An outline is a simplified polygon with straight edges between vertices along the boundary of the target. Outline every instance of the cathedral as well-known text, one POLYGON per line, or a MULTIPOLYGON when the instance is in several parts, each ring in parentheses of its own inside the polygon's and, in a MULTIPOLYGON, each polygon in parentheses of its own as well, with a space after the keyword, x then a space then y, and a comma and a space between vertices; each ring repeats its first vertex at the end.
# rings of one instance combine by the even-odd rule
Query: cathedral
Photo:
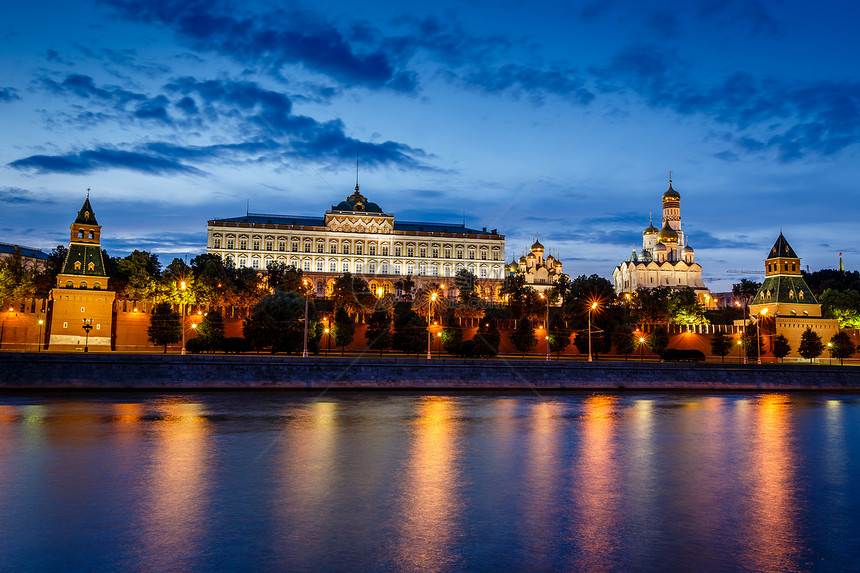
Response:
POLYGON ((519 260, 514 259, 507 267, 508 274, 512 275, 520 272, 524 275, 526 284, 540 293, 547 291, 563 276, 563 263, 551 254, 544 258, 545 248, 537 239, 530 249, 529 254, 521 256, 519 260))
POLYGON ((641 252, 637 253, 634 249, 631 255, 614 269, 612 276, 616 294, 633 293, 639 288, 649 288, 666 287, 677 289, 689 287, 695 290, 701 302, 707 304, 709 292, 702 279, 702 267, 695 261, 693 248, 688 245, 681 226, 680 203, 680 194, 674 189, 670 177, 668 190, 662 194, 662 215, 661 228, 657 230, 652 221, 643 233, 643 244, 641 252))

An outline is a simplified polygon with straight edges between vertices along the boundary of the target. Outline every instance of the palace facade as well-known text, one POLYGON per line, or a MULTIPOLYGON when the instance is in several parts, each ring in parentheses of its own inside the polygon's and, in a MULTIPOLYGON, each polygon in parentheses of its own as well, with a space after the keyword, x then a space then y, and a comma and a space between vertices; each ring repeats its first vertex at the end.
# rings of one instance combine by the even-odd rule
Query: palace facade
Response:
POLYGON ((317 296, 327 296, 336 277, 348 272, 365 277, 374 292, 395 293, 397 281, 409 275, 419 288, 428 282, 443 283, 445 278, 452 278, 464 268, 477 276, 480 296, 490 299, 498 297, 504 274, 505 237, 494 230, 468 228, 464 224, 399 221, 362 195, 357 184, 354 193, 319 217, 255 214, 207 221, 207 251, 240 268, 247 267, 263 271, 273 262, 294 266, 313 279, 317 296))
POLYGON ((638 254, 634 249, 631 255, 614 269, 612 276, 616 294, 633 293, 639 288, 668 287, 674 289, 689 287, 695 290, 701 303, 707 304, 709 292, 702 279, 702 268, 695 260, 693 248, 688 245, 681 226, 680 195, 673 187, 671 178, 668 189, 662 196, 662 227, 658 230, 651 221, 643 233, 643 248, 638 254))

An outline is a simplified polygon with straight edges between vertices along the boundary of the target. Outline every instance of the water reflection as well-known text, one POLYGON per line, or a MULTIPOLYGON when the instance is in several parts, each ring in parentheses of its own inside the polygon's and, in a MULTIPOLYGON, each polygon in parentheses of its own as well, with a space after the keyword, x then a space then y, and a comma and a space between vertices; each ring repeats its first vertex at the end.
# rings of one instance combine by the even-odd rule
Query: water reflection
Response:
POLYGON ((797 571, 797 501, 795 497, 794 473, 797 463, 792 445, 792 405, 788 396, 779 394, 768 394, 760 397, 755 411, 751 475, 752 495, 749 524, 749 553, 748 560, 753 569, 760 571, 797 571))
MULTIPOLYGON (((148 510, 143 518, 142 542, 149 559, 155 559, 149 565, 152 569, 190 570, 193 558, 201 552, 200 544, 206 537, 207 512, 210 508, 206 505, 210 478, 207 468, 209 462, 208 429, 201 404, 177 401, 158 404, 154 408, 157 420, 151 430, 154 438, 151 466, 143 478, 148 486, 148 510)), ((126 423, 135 423, 131 418, 126 418, 126 423)))
POLYGON ((460 453, 457 441, 457 428, 454 420, 457 414, 455 402, 451 397, 422 397, 417 406, 417 419, 413 424, 410 450, 401 487, 403 492, 400 541, 398 545, 399 561, 404 570, 436 571, 450 569, 456 558, 454 546, 459 532, 457 528, 460 510, 460 476, 456 462, 460 453))
POLYGON ((584 571, 598 571, 612 569, 618 545, 618 527, 621 514, 619 500, 619 479, 615 457, 616 453, 615 435, 616 425, 615 410, 617 397, 606 395, 589 396, 584 403, 584 413, 582 421, 582 441, 577 466, 579 478, 575 493, 578 518, 574 522, 578 524, 576 533, 580 552, 577 568, 584 571))

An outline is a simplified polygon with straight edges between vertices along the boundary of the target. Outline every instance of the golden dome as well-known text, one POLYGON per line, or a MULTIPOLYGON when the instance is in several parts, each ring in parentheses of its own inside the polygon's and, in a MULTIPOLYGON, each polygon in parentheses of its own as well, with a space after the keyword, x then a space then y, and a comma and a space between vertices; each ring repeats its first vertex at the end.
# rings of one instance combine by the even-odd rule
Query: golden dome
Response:
POLYGON ((660 230, 658 236, 659 242, 664 243, 677 243, 679 239, 678 234, 669 226, 668 220, 660 230))

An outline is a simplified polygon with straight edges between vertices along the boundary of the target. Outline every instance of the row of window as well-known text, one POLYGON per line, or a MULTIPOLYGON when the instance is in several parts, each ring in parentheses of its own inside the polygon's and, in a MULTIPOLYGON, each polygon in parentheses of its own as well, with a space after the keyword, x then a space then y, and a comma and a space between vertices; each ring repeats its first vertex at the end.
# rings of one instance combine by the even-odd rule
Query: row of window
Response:
MULTIPOLYGON (((87 281, 81 281, 78 288, 83 289, 89 289, 87 281)), ((73 281, 70 280, 66 282, 66 287, 71 289, 76 288, 73 281)), ((96 290, 100 290, 102 286, 100 282, 95 282, 92 288, 96 290)))
MULTIPOLYGON (((480 248, 470 247, 466 249, 461 246, 454 247, 447 245, 441 248, 437 245, 433 245, 428 252, 428 246, 420 245, 417 250, 418 256, 425 259, 430 251, 432 258, 440 258, 440 251, 446 259, 456 258, 463 259, 465 253, 469 259, 475 259, 479 255, 481 260, 488 260, 489 252, 486 247, 480 248)), ((236 242, 234 237, 227 237, 223 242, 226 249, 235 249, 236 242)), ((248 238, 239 236, 238 245, 238 250, 248 250, 248 238)), ((406 257, 415 257, 416 247, 411 244, 406 244, 405 249, 406 257)), ((340 254, 350 254, 351 246, 349 242, 343 242, 340 247, 340 254)), ((367 246, 367 254, 371 256, 377 256, 377 245, 372 243, 367 246)), ((329 254, 338 254, 338 243, 332 240, 329 244, 329 254)), ((379 245, 380 256, 389 256, 389 244, 379 245)), ((261 251, 260 238, 254 238, 251 243, 253 251, 261 251)), ((356 243, 354 246, 356 255, 364 255, 364 243, 356 243)), ((403 245, 395 244, 393 248, 394 256, 403 256, 403 245)), ((316 241, 316 252, 321 254, 325 252, 325 245, 323 241, 316 241)), ((312 253, 312 243, 309 239, 303 243, 303 252, 312 253)), ((222 238, 216 236, 213 240, 213 248, 222 249, 222 238)), ((267 238, 265 242, 265 251, 273 251, 274 240, 267 238)), ((286 252, 286 240, 279 240, 278 245, 278 251, 286 252)), ((500 260, 500 249, 494 248, 492 254, 492 260, 500 260)), ((291 252, 299 252, 299 241, 292 241, 291 246, 291 252)))
MULTIPOLYGON (((319 259, 313 262, 308 258, 300 263, 294 259, 288 263, 294 266, 299 267, 305 272, 317 271, 315 272, 345 273, 349 272, 387 275, 390 274, 399 275, 403 274, 416 275, 416 264, 408 261, 405 265, 399 262, 391 263, 387 261, 370 261, 366 263, 362 261, 342 261, 330 260, 326 270, 326 261, 319 259)), ((437 263, 428 264, 422 262, 417 265, 417 276, 442 276, 451 277, 458 271, 466 268, 472 273, 482 278, 501 278, 501 269, 497 267, 490 269, 484 265, 477 267, 473 264, 466 266, 461 263, 456 265, 448 264, 441 265, 437 263)), ((226 260, 231 263, 235 263, 240 269, 248 266, 248 260, 243 254, 235 261, 231 255, 227 255, 226 260)), ((260 257, 252 257, 250 263, 252 269, 262 270, 260 257)), ((272 261, 267 259, 267 263, 272 261)))

